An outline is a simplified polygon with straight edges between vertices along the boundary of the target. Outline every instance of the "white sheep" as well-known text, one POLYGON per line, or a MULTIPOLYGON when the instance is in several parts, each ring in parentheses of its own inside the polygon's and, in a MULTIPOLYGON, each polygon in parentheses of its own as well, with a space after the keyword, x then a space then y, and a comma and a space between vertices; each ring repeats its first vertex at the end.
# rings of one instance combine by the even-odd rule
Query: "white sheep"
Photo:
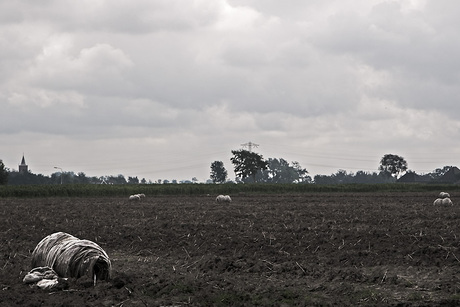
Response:
POLYGON ((444 205, 451 205, 452 207, 453 203, 450 198, 438 198, 434 201, 433 205, 437 206, 444 205))
POLYGON ((440 198, 450 198, 450 197, 449 193, 445 192, 440 192, 439 197, 440 198))
POLYGON ((140 196, 136 194, 134 195, 130 195, 129 198, 130 201, 138 201, 140 200, 140 196))
POLYGON ((453 206, 453 204, 450 198, 447 197, 442 199, 442 204, 444 205, 448 205, 453 206))
POLYGON ((229 203, 232 201, 230 196, 228 195, 218 195, 216 198, 216 202, 220 202, 229 203))
POLYGON ((143 198, 145 198, 145 194, 141 193, 139 194, 134 194, 129 196, 129 200, 132 201, 138 201, 142 199, 143 198))

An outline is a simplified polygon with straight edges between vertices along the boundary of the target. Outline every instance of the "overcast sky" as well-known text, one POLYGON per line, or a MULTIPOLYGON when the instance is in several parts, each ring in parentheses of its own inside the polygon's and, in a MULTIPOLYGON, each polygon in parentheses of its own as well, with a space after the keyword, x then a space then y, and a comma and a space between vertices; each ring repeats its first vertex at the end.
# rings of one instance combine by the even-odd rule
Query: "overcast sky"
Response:
POLYGON ((88 176, 115 175, 134 176, 154 181, 161 179, 189 180, 195 176, 200 181, 208 180, 212 161, 223 161, 231 180, 235 177, 230 159, 232 150, 242 149, 241 144, 252 142, 260 145, 255 150, 266 158, 282 158, 290 162, 297 161, 313 176, 317 174, 331 175, 339 170, 376 172, 383 154, 391 153, 405 157, 410 170, 424 174, 447 165, 460 165, 460 17, 460 2, 456 0, 291 0, 147 0, 123 1, 82 0, 0 1, 0 157, 8 168, 17 170, 23 154, 32 173, 49 175, 57 171, 55 165, 66 171, 83 172, 88 176))

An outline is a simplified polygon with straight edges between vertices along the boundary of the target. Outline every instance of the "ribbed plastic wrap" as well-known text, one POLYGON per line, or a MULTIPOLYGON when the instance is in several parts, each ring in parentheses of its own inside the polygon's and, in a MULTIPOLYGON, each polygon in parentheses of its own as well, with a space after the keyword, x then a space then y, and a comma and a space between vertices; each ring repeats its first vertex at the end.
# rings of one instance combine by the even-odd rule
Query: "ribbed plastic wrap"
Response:
POLYGON ((77 278, 85 276, 99 280, 109 280, 111 272, 111 263, 109 258, 105 251, 97 244, 88 240, 81 240, 69 234, 62 232, 57 232, 46 237, 38 243, 32 254, 32 268, 47 266, 51 268, 61 277, 68 277, 77 278))

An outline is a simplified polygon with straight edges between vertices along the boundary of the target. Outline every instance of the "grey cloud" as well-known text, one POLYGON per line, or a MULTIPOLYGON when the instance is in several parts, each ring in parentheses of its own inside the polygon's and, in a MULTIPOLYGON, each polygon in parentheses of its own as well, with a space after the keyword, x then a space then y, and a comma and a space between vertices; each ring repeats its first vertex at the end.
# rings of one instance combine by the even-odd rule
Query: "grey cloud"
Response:
MULTIPOLYGON (((452 1, 391 1, 368 0, 292 1, 289 6, 277 0, 141 1, 51 1, 23 2, 0 1, 0 103, 5 119, 0 122, 0 136, 9 151, 24 151, 15 136, 26 136, 37 148, 36 133, 47 140, 47 145, 33 152, 44 156, 62 142, 66 144, 55 157, 61 156, 78 161, 78 148, 85 146, 102 160, 100 152, 117 151, 112 157, 112 167, 121 156, 126 160, 142 151, 147 156, 154 150, 167 157, 172 151, 181 152, 177 160, 196 159, 198 164, 209 165, 209 159, 218 157, 195 158, 197 153, 209 150, 228 153, 248 141, 264 144, 287 143, 299 144, 292 158, 277 150, 278 157, 297 160, 309 170, 309 164, 339 166, 318 160, 308 152, 331 153, 331 159, 340 157, 341 153, 369 152, 374 157, 393 150, 398 154, 416 147, 414 157, 445 141, 458 138, 457 104, 455 100, 459 95, 459 43, 456 26, 460 5, 452 1), (120 143, 144 140, 140 148, 125 151, 120 143)), ((459 151, 453 144, 450 153, 459 151)))
POLYGON ((39 24, 57 26, 60 30, 73 32, 90 31, 116 32, 136 34, 160 31, 182 31, 212 23, 217 19, 219 3, 170 0, 151 1, 143 0, 134 2, 124 1, 81 1, 77 2, 65 0, 57 1, 51 0, 38 3, 33 2, 11 4, 7 1, 0 2, 0 21, 6 24, 28 22, 33 21, 39 24))
POLYGON ((56 42, 52 41, 49 46, 45 46, 43 51, 37 58, 34 64, 27 72, 26 80, 33 86, 43 86, 47 88, 87 91, 89 93, 96 93, 108 95, 115 95, 120 92, 120 89, 129 86, 128 82, 124 79, 124 70, 129 69, 132 65, 132 61, 120 50, 106 44, 100 44, 83 49, 75 56, 69 53, 65 46, 61 46, 59 41, 56 42))
POLYGON ((318 32, 315 43, 324 50, 337 55, 346 54, 365 64, 380 70, 387 71, 392 78, 387 87, 382 87, 375 90, 373 94, 393 100, 397 100, 402 106, 413 107, 435 108, 452 104, 454 96, 458 95, 457 86, 459 79, 460 59, 454 55, 460 53, 460 41, 452 30, 455 26, 448 17, 445 23, 432 15, 451 15, 448 11, 450 6, 435 5, 431 1, 423 11, 417 10, 404 12, 400 3, 396 2, 383 2, 373 7, 368 15, 361 15, 355 12, 343 13, 330 17, 328 27, 324 32, 318 32), (436 9, 430 10, 434 5, 436 9))
MULTIPOLYGON (((337 0, 326 1, 320 0, 312 0, 308 1, 300 0, 291 0, 288 5, 284 2, 276 0, 231 0, 229 1, 232 5, 239 6, 249 6, 259 11, 264 14, 274 16, 278 16, 284 19, 295 21, 303 20, 307 21, 315 18, 311 15, 320 15, 329 12, 329 8, 333 8, 337 6, 337 0)), ((346 7, 352 7, 356 0, 345 4, 346 7)), ((344 3, 344 0, 338 1, 344 3)))

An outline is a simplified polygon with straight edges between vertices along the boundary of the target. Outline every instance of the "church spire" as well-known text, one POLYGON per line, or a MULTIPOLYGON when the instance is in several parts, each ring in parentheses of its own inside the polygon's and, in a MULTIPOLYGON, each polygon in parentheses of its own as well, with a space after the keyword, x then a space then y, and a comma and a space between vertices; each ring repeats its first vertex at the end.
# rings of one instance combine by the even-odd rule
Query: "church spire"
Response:
POLYGON ((26 164, 24 154, 23 155, 22 160, 20 165, 19 166, 19 173, 27 173, 28 171, 28 165, 26 164))

